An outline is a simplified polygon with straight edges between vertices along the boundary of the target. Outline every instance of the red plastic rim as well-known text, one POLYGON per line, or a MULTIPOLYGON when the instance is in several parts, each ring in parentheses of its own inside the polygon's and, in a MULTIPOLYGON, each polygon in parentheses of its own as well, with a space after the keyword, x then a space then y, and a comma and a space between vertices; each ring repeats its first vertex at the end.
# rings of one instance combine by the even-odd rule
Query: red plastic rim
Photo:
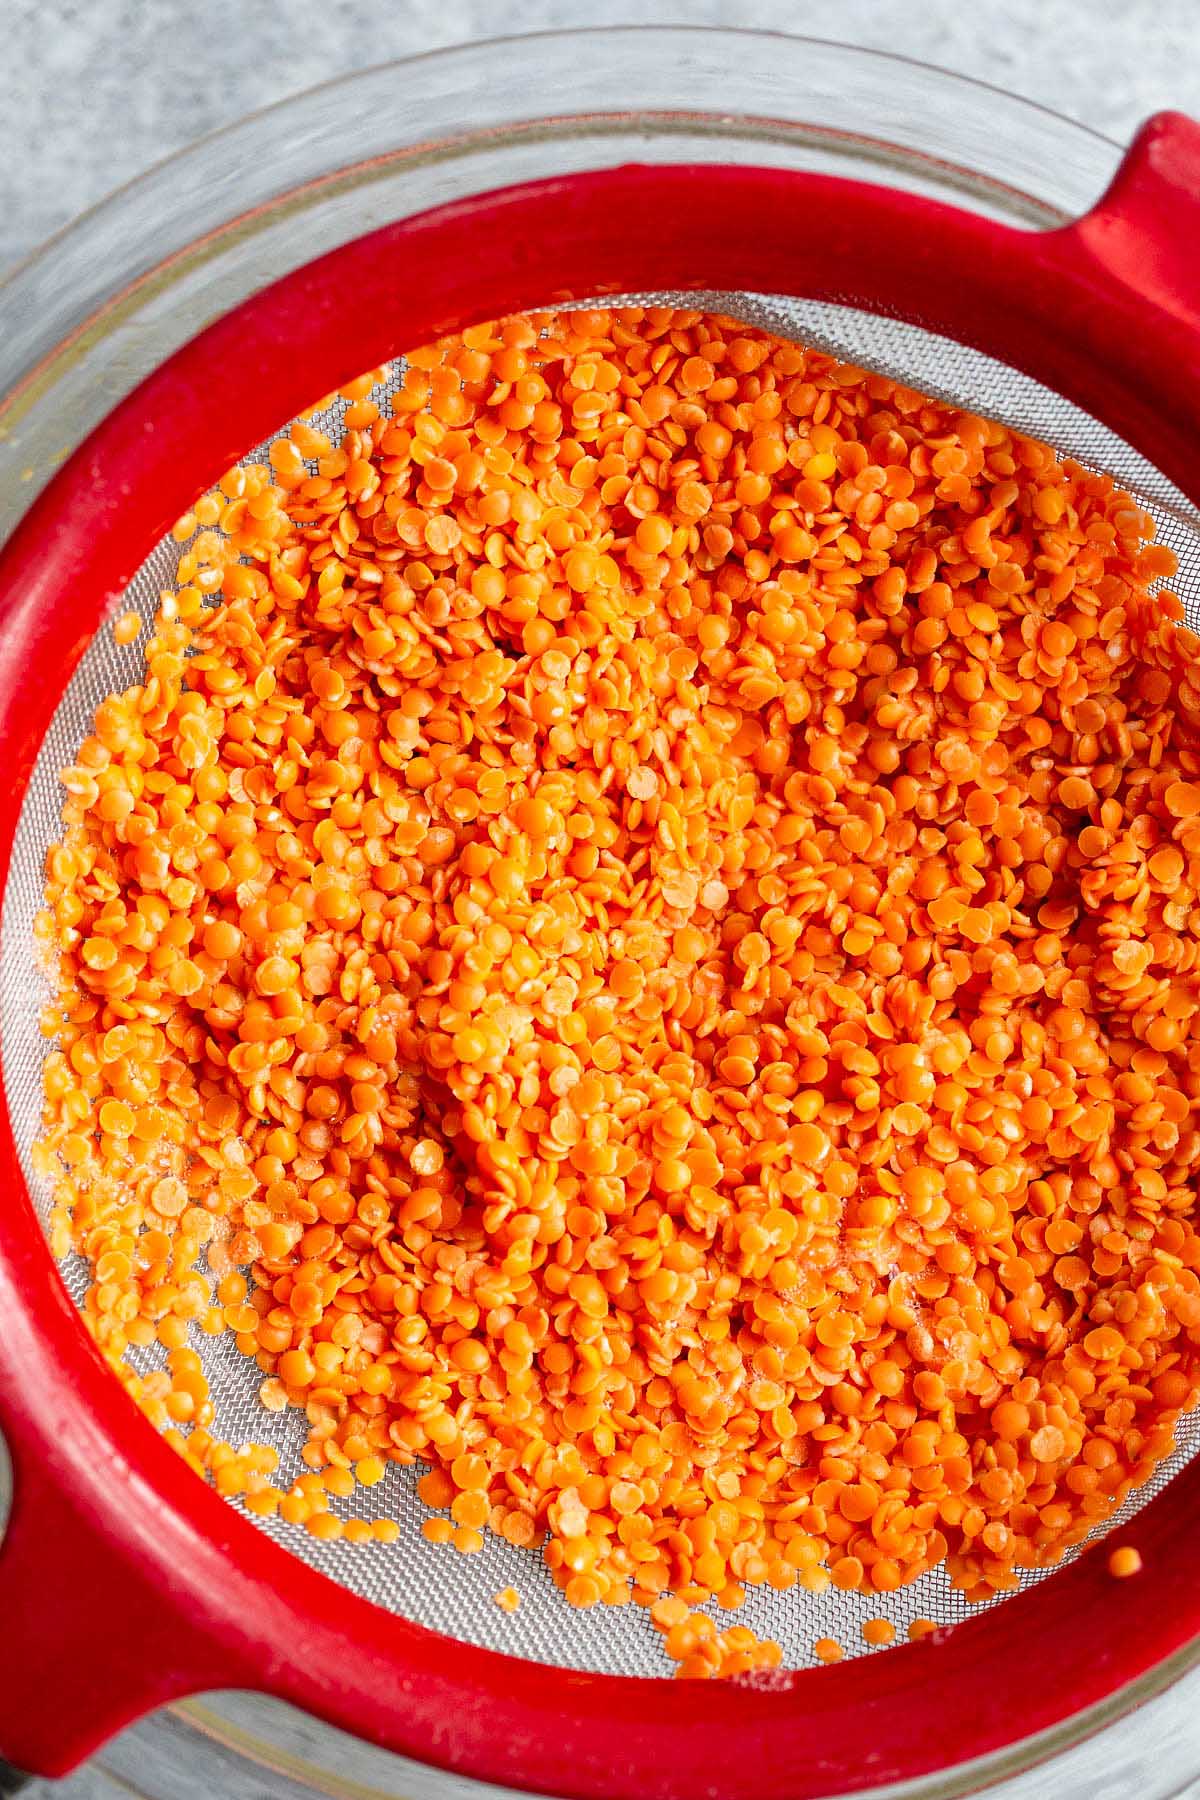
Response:
MULTIPOLYGON (((388 1748, 478 1779, 596 1800, 808 1800, 925 1775, 1040 1733, 1097 1704, 1200 1634, 1200 1564, 1187 1548, 1200 1499, 1200 1466, 1193 1464, 1124 1533, 1147 1565, 1136 1582, 1114 1583, 1095 1554, 989 1614, 919 1644, 752 1688, 599 1677, 514 1660, 437 1636, 369 1605, 286 1554, 200 1483, 158 1439, 96 1358, 47 1254, 6 1120, 0 1126, 0 1169, 11 1197, 0 1215, 0 1307, 5 1343, 0 1419, 17 1470, 13 1518, 0 1552, 0 1745, 14 1763, 60 1773, 141 1709, 208 1686, 261 1688, 388 1748), (47 1603, 48 1586, 72 1600, 72 1616, 47 1603)), ((0 855, 6 869, 26 784, 48 722, 81 650, 149 550, 205 483, 318 394, 432 335, 558 296, 714 287, 838 299, 909 318, 1004 358, 1096 414, 1200 499, 1200 289, 1192 234, 1179 225, 1179 192, 1200 193, 1200 132, 1182 120, 1148 126, 1102 206, 1077 226, 1046 234, 1017 232, 927 200, 832 178, 736 167, 633 167, 530 184, 383 227, 258 294, 176 355, 108 418, 37 502, 0 560, 0 742, 10 777, 0 797, 0 855)))

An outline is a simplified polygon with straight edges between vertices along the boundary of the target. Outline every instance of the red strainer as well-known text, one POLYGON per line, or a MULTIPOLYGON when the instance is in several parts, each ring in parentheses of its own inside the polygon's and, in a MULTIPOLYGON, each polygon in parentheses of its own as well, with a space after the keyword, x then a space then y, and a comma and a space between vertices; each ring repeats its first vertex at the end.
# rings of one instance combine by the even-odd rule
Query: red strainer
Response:
MULTIPOLYGON (((1136 490, 1181 558, 1183 598, 1200 573, 1200 254, 1200 128, 1169 115, 1144 127, 1104 199, 1074 225, 1024 231, 909 191, 780 164, 764 150, 783 123, 748 119, 711 161, 673 161, 668 145, 700 115, 591 117, 584 135, 636 137, 641 150, 465 199, 385 222, 257 291, 170 357, 106 416, 24 516, 0 563, 0 739, 12 776, 0 804, 6 877, 2 995, 7 1108, 0 1139, 10 1197, 0 1217, 0 1423, 14 1469, 11 1515, 0 1551, 0 1747, 15 1766, 59 1774, 137 1713, 202 1689, 240 1687, 276 1695, 380 1745, 481 1781, 600 1800, 694 1800, 695 1795, 790 1800, 864 1790, 949 1769, 1076 1721, 1126 1684, 1164 1683, 1197 1659, 1200 1577, 1187 1537, 1200 1483, 1186 1432, 1166 1485, 1123 1529, 1146 1563, 1138 1581, 1115 1584, 1094 1554, 972 1618, 937 1575, 895 1599, 895 1620, 927 1613, 949 1626, 933 1639, 819 1670, 704 1686, 655 1680, 654 1635, 635 1609, 582 1621, 564 1612, 531 1555, 516 1578, 530 1600, 511 1621, 490 1606, 520 1553, 495 1544, 471 1564, 431 1565, 411 1531, 395 1549, 348 1550, 258 1525, 203 1486, 153 1433, 94 1353, 47 1246, 27 1168, 39 1101, 38 989, 28 945, 46 847, 58 833, 53 782, 100 694, 135 677, 99 626, 118 602, 149 607, 172 571, 168 525, 209 482, 313 398, 436 335, 507 312, 600 296, 690 296, 1031 430, 1136 490)), ((798 1650, 866 1603, 798 1594, 760 1597, 748 1622, 798 1650)), ((244 1363, 210 1373, 235 1410, 244 1363)), ((416 1518, 416 1501, 398 1485, 391 1510, 416 1518)), ((8 406, 17 425, 32 387, 8 406)))

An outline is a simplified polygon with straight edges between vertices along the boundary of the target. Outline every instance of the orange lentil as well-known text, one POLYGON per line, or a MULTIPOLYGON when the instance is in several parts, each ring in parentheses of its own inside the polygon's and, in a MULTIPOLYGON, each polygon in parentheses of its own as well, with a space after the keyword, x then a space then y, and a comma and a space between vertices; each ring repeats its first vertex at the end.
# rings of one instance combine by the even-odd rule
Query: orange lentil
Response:
POLYGON ((120 646, 126 646, 135 642, 142 630, 143 622, 140 615, 135 612, 127 611, 118 616, 113 623, 112 632, 115 643, 120 646))
POLYGON ((1108 1569, 1113 1576, 1120 1579, 1128 1578, 1140 1572, 1143 1566, 1143 1560, 1140 1553, 1131 1546, 1117 1546, 1108 1555, 1108 1569))
POLYGON ((371 398, 379 370, 350 385, 341 444, 302 421, 179 520, 180 573, 145 643, 146 679, 103 702, 64 786, 64 840, 50 852, 41 938, 58 960, 40 1165, 56 1179, 51 1242, 90 1263, 84 1318, 123 1380, 222 1493, 321 1538, 394 1543, 396 1520, 338 1520, 328 1503, 418 1460, 427 1539, 476 1554, 486 1531, 541 1553, 570 1604, 643 1603, 684 1677, 777 1667, 780 1647, 694 1609, 762 1585, 890 1593, 938 1563, 973 1601, 1005 1590, 1019 1568, 1055 1561, 1144 1481, 1200 1387, 1195 1105, 1200 969, 1185 927, 1197 900, 1200 648, 1152 586, 1174 567, 1113 483, 1013 433, 713 315, 602 307, 478 329, 420 350, 386 412, 371 398), (193 1335, 234 1334, 266 1413, 306 1409, 305 1476, 285 1492, 269 1447, 223 1445, 193 1335), (167 1366, 145 1381, 121 1359, 157 1340, 167 1366))
POLYGON ((330 1541, 343 1536, 344 1522, 334 1514, 327 1512, 319 1512, 310 1516, 305 1522, 305 1528, 311 1536, 323 1541, 330 1541))

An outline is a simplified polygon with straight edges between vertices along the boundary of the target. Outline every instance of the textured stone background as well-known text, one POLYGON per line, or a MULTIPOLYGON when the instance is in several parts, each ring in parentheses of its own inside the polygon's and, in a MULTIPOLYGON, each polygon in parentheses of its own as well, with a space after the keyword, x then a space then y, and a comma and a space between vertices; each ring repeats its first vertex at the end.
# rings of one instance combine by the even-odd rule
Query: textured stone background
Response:
MULTIPOLYGON (((1125 142, 1146 114, 1168 105, 1200 115, 1200 0, 863 0, 841 0, 836 8, 806 0, 682 0, 643 7, 633 0, 488 0, 143 0, 0 0, 0 273, 79 212, 172 151, 244 114, 337 74, 433 47, 497 33, 569 25, 638 22, 738 24, 808 33, 905 54, 1017 91, 1125 142)), ((131 1792, 89 1769, 62 1786, 35 1785, 26 1800, 114 1800, 131 1792)))

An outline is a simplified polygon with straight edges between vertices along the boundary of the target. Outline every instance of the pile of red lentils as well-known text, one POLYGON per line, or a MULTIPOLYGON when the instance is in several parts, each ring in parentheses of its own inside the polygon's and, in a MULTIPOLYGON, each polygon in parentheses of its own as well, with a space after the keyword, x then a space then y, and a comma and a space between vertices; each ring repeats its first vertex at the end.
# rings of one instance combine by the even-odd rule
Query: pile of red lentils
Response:
POLYGON ((648 1605, 682 1674, 736 1673, 778 1660, 779 1648, 694 1609, 737 1609, 750 1585, 888 1595, 941 1563, 971 1600, 999 1594, 1085 1539, 1170 1453, 1176 1418, 1198 1398, 1200 947, 1191 926, 1200 878, 1200 656, 1174 595, 1150 592, 1175 566, 1132 497, 1039 443, 815 352, 699 312, 650 308, 532 316, 476 327, 410 357, 398 392, 378 402, 376 370, 348 388, 340 443, 305 417, 180 521, 178 589, 163 596, 140 684, 103 701, 72 769, 39 932, 55 970, 41 1166, 56 1182, 53 1246, 90 1264, 87 1321, 153 1421, 221 1493, 324 1539, 390 1541, 396 1522, 344 1517, 336 1503, 417 1461, 430 1540, 477 1552, 485 1531, 541 1551, 571 1605, 648 1605), (272 1448, 223 1440, 196 1345, 231 1332, 267 1409, 304 1412, 306 1473, 285 1483, 272 1448), (121 1359, 157 1343, 166 1366, 136 1377, 121 1359))

